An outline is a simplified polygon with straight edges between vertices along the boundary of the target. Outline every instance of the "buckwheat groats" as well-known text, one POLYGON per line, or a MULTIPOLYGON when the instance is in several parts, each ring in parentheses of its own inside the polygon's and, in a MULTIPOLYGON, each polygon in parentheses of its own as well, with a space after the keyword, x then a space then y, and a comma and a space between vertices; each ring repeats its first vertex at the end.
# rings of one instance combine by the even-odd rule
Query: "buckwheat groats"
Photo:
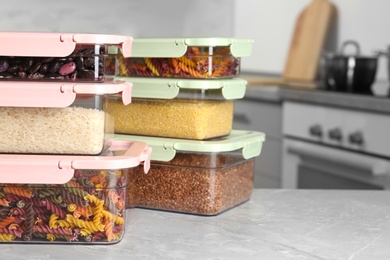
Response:
POLYGON ((151 171, 144 175, 140 168, 135 167, 129 170, 129 182, 126 206, 131 207, 139 207, 203 215, 215 215, 234 207, 250 199, 253 187, 254 158, 260 155, 265 136, 263 133, 240 130, 232 130, 230 135, 203 141, 172 138, 137 136, 116 134, 115 138, 119 140, 142 140, 150 145, 153 150, 151 161, 151 171))
POLYGON ((129 174, 130 183, 128 189, 128 205, 133 206, 204 215, 215 215, 246 201, 250 198, 253 188, 254 160, 242 161, 239 159, 228 164, 229 160, 235 160, 228 155, 217 155, 213 158, 209 155, 193 154, 177 154, 175 158, 170 163, 153 163, 150 171, 146 176, 140 169, 136 168, 130 169, 129 174), (216 164, 213 167, 211 159, 215 159, 216 164))
POLYGON ((105 109, 109 114, 113 116, 115 123, 115 132, 118 133, 138 135, 145 135, 167 137, 203 140, 220 136, 228 135, 231 131, 233 118, 233 101, 202 100, 180 99, 167 100, 149 99, 133 99, 131 104, 124 106, 116 98, 110 98, 105 109))

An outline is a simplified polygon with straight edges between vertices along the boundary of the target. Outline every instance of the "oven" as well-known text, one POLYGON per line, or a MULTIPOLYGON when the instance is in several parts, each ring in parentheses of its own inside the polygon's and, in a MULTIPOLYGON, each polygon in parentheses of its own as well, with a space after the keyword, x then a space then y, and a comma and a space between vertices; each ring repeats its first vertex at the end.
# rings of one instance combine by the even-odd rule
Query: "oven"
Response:
POLYGON ((285 101, 283 105, 283 143, 282 166, 282 188, 321 189, 376 189, 381 190, 390 189, 390 115, 374 113, 363 111, 358 111, 299 102, 285 101))

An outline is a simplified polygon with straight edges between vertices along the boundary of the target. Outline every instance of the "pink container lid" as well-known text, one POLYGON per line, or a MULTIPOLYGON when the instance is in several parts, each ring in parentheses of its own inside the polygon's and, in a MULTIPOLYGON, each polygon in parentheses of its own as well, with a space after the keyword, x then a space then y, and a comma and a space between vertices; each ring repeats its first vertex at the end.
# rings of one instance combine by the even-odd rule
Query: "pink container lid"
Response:
POLYGON ((68 56, 73 53, 77 44, 108 45, 112 45, 121 48, 124 57, 130 57, 131 55, 133 38, 128 36, 97 34, 84 34, 62 33, 36 32, 0 32, 0 56, 24 56, 31 57, 35 56, 40 57, 63 57, 68 56))
POLYGON ((111 144, 105 155, 97 156, 72 156, 50 155, 42 155, 0 154, 0 183, 27 184, 63 184, 71 180, 74 175, 74 171, 78 169, 99 170, 121 169, 132 168, 137 166, 143 164, 145 173, 149 172, 150 164, 150 158, 152 150, 146 143, 140 142, 127 141, 111 140, 111 144), (122 151, 127 150, 124 154, 119 156, 109 155, 112 151, 122 151))
POLYGON ((0 106, 5 107, 50 107, 61 108, 70 106, 75 101, 77 94, 103 95, 110 94, 121 94, 123 104, 126 105, 131 103, 132 93, 132 83, 112 80, 107 80, 103 83, 91 83, 37 82, 11 81, 0 82, 0 106))

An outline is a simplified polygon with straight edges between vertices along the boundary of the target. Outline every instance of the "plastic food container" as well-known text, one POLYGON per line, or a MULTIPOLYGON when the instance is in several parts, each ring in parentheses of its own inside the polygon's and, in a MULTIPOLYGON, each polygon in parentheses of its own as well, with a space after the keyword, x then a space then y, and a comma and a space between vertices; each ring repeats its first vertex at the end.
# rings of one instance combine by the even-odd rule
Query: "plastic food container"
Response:
POLYGON ((115 58, 116 54, 112 54, 113 59, 108 60, 110 47, 120 48, 121 52, 124 57, 131 56, 132 38, 127 36, 96 34, 43 33, 25 32, 0 32, 0 80, 32 80, 49 81, 53 80, 62 81, 104 82, 105 76, 115 74, 115 70, 112 71, 106 70, 113 67, 108 62, 115 62, 115 58))
POLYGON ((0 155, 0 242, 41 243, 109 244, 119 242, 124 235, 126 218, 125 203, 129 169, 139 166, 147 172, 150 166, 151 147, 144 143, 128 141, 114 141, 109 149, 102 156, 71 156, 49 155, 0 155), (111 154, 116 151, 125 151, 123 155, 117 156, 111 154))
POLYGON ((109 140, 114 131, 114 122, 111 116, 103 110, 103 104, 108 99, 110 95, 121 94, 121 101, 123 105, 130 103, 132 84, 127 82, 86 83, 34 82, 15 82, 0 82, 0 140, 0 153, 29 153, 52 154, 83 154, 96 155, 102 152, 109 144, 109 140))
POLYGON ((249 200, 253 189, 254 158, 260 155, 265 136, 263 133, 238 130, 233 130, 229 136, 208 141, 202 141, 123 135, 115 135, 116 139, 125 139, 145 140, 153 149, 151 160, 151 169, 148 174, 144 174, 141 168, 136 167, 129 170, 128 203, 129 207, 138 207, 204 215, 216 215, 249 200))
POLYGON ((229 134, 232 128, 234 103, 233 99, 238 99, 244 96, 246 88, 246 81, 241 79, 209 80, 181 79, 163 79, 119 78, 133 82, 133 99, 131 104, 124 106, 119 100, 114 97, 110 98, 105 109, 115 119, 115 133, 191 139, 202 140, 227 135, 229 134))
POLYGON ((141 77, 188 78, 208 79, 213 78, 229 78, 238 76, 240 73, 240 61, 241 57, 251 56, 253 40, 247 39, 213 38, 167 38, 163 39, 153 38, 146 38, 144 39, 134 39, 133 44, 132 57, 128 58, 118 55, 119 69, 118 75, 121 76, 141 77))

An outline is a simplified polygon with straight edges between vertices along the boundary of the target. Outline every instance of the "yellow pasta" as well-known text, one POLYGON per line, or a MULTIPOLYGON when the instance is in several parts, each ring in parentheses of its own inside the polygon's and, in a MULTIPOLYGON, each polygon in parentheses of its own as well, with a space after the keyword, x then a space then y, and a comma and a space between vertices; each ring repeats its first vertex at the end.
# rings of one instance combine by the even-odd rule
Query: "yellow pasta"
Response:
POLYGON ((56 240, 56 236, 53 234, 47 234, 46 237, 47 240, 52 242, 52 241, 56 240))
POLYGON ((88 194, 88 195, 84 197, 87 200, 95 204, 94 212, 93 213, 94 215, 93 222, 96 226, 97 225, 101 224, 102 213, 104 208, 104 200, 100 200, 100 199, 93 195, 88 194))
POLYGON ((61 219, 57 221, 58 226, 62 228, 68 229, 72 229, 76 226, 74 224, 69 222, 70 221, 65 220, 61 220, 61 219))
POLYGON ((16 236, 11 234, 0 234, 0 241, 5 242, 11 242, 11 241, 15 240, 16 236))
POLYGON ((49 227, 53 229, 54 228, 58 228, 58 224, 57 221, 59 217, 55 214, 51 214, 49 220, 49 227))
POLYGON ((102 224, 96 225, 92 222, 90 221, 86 221, 79 219, 74 218, 72 215, 68 214, 66 217, 66 220, 71 223, 76 225, 76 226, 81 228, 85 228, 92 232, 103 231, 104 231, 104 225, 102 224))
POLYGON ((154 74, 158 76, 160 75, 158 71, 152 63, 150 59, 151 58, 145 58, 145 62, 147 66, 153 73, 154 74))
POLYGON ((196 63, 193 61, 183 56, 184 57, 179 57, 178 60, 187 66, 191 68, 195 68, 196 67, 196 63))
POLYGON ((69 212, 73 212, 77 209, 77 205, 72 203, 73 204, 68 204, 67 209, 69 212))

